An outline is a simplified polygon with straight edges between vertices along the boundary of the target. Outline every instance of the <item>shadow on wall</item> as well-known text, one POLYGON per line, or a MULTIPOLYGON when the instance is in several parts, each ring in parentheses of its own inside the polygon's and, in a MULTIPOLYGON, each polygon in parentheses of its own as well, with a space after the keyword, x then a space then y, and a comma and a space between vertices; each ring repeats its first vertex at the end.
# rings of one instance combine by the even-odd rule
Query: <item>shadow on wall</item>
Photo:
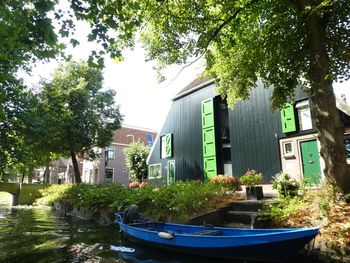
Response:
POLYGON ((184 171, 188 171, 189 174, 178 174, 180 173, 176 172, 176 180, 199 180, 204 181, 204 173, 203 169, 202 164, 200 166, 197 162, 193 163, 190 163, 186 161, 184 161, 183 169, 184 171))

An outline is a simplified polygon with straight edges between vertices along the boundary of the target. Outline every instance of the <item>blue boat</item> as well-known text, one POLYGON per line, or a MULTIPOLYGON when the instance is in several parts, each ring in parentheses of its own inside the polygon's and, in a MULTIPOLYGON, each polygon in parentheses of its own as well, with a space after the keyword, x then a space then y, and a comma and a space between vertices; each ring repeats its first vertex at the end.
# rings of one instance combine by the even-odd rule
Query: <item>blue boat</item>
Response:
POLYGON ((294 255, 313 239, 319 232, 319 228, 299 228, 277 229, 250 229, 219 227, 186 225, 155 222, 146 222, 126 223, 124 219, 124 213, 120 212, 116 214, 116 221, 119 225, 121 232, 130 240, 145 245, 163 249, 203 256, 227 258, 233 258, 243 260, 266 261, 274 261, 278 262, 285 261, 294 255))

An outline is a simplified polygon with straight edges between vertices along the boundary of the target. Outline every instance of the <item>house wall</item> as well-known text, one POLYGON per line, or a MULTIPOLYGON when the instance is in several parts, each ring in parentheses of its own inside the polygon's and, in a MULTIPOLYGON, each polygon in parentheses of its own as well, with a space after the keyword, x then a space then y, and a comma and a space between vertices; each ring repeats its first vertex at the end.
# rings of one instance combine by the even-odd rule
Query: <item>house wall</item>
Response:
POLYGON ((239 101, 235 103, 233 110, 229 110, 231 145, 231 157, 232 161, 233 175, 240 176, 244 174, 248 168, 256 170, 264 174, 264 183, 270 183, 273 175, 281 170, 281 165, 279 159, 279 151, 278 138, 284 136, 281 129, 281 119, 279 110, 272 112, 271 107, 270 98, 272 94, 272 88, 264 89, 260 81, 256 88, 251 91, 251 99, 248 101, 239 101))
POLYGON ((167 174, 167 161, 175 159, 176 161, 175 176, 176 180, 195 179, 203 179, 203 160, 201 118, 201 101, 217 96, 217 94, 214 90, 214 85, 210 85, 186 96, 174 101, 162 128, 156 141, 149 159, 149 164, 161 163, 162 167, 162 178, 161 183, 165 183, 167 174), (171 132, 173 135, 173 158, 160 159, 161 154, 160 137, 171 132))
POLYGON ((113 169, 113 182, 122 184, 127 185, 129 182, 129 174, 126 166, 125 159, 125 155, 123 151, 130 143, 139 141, 147 145, 147 134, 153 134, 153 141, 155 141, 157 134, 156 132, 146 129, 130 126, 123 126, 123 127, 115 131, 114 137, 113 141, 110 146, 105 148, 106 149, 101 149, 101 156, 98 160, 94 167, 98 169, 98 176, 97 183, 105 183, 105 172, 107 167, 113 169), (107 164, 105 157, 105 151, 110 147, 114 147, 114 159, 108 159, 107 164))
MULTIPOLYGON (((318 137, 317 132, 312 134, 304 135, 295 137, 291 137, 280 140, 279 145, 280 143, 280 152, 282 167, 282 171, 289 174, 293 178, 297 180, 303 179, 303 171, 301 153, 300 146, 300 142, 312 140, 318 137), (283 151, 283 144, 286 142, 291 142, 292 144, 293 154, 286 156, 283 151)), ((319 156, 321 169, 321 176, 323 176, 323 171, 325 166, 324 161, 321 156, 319 156)), ((318 145, 318 149, 320 150, 320 144, 317 139, 318 145)))
MULTIPOLYGON (((287 136, 282 133, 280 111, 271 111, 271 105, 270 98, 273 92, 272 88, 264 89, 262 83, 259 82, 256 88, 251 91, 251 100, 241 101, 236 102, 233 109, 229 109, 229 121, 231 148, 232 174, 236 176, 240 176, 244 174, 247 169, 254 169, 264 174, 264 183, 270 183, 273 175, 282 170, 281 166, 278 140, 287 136)), ((218 96, 214 89, 213 84, 178 99, 174 101, 163 127, 155 144, 149 160, 149 165, 154 164, 161 163, 162 167, 162 179, 160 183, 166 183, 167 161, 172 159, 176 160, 176 165, 175 174, 176 180, 195 179, 204 179, 203 164, 201 109, 201 102, 206 99, 218 96), (161 152, 160 137, 168 133, 173 133, 173 158, 160 159, 161 152)), ((217 153, 218 173, 223 173, 223 164, 220 168, 220 141, 217 137, 217 153)), ((296 92, 296 99, 304 98, 306 94, 299 90, 296 92)), ((300 135, 297 131, 293 136, 300 135)), ((218 137, 218 131, 216 131, 218 137)))

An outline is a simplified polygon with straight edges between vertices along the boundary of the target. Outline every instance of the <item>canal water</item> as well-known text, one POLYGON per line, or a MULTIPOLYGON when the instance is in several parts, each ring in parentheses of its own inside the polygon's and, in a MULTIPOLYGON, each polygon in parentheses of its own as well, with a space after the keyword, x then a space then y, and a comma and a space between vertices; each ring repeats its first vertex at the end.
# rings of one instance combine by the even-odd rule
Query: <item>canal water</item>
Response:
MULTIPOLYGON (((0 262, 28 263, 33 262, 43 263, 48 262, 84 262, 88 263, 95 262, 111 263, 114 262, 173 263, 184 263, 201 262, 205 263, 214 262, 238 262, 230 260, 211 259, 185 255, 181 254, 154 249, 141 247, 122 239, 116 226, 100 226, 93 222, 71 217, 61 217, 52 210, 43 208, 18 208, 6 206, 0 204, 0 262), (120 251, 125 249, 129 251, 120 251)), ((301 262, 311 262, 304 258, 301 262)))

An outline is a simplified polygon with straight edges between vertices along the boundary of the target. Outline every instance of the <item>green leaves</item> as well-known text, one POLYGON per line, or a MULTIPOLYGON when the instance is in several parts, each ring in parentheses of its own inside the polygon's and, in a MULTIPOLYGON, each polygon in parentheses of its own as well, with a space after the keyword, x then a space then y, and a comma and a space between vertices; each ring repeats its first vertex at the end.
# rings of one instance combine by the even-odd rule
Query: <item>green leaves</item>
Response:
POLYGON ((142 142, 138 141, 128 145, 130 146, 124 149, 126 165, 129 171, 129 176, 131 181, 133 181, 137 180, 141 182, 142 182, 142 180, 147 178, 147 165, 146 161, 150 151, 149 147, 145 146, 142 142))

